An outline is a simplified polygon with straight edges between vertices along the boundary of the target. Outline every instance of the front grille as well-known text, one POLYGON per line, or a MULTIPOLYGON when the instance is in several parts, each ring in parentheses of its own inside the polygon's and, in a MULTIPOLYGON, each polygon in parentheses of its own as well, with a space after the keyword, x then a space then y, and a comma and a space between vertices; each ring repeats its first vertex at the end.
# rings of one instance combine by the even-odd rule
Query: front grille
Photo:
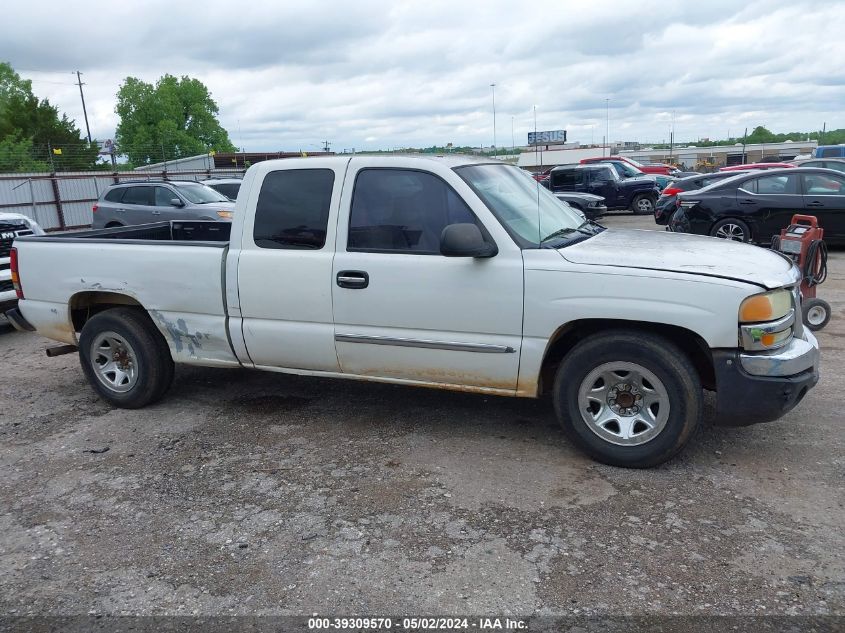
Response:
POLYGON ((4 281, 0 281, 0 292, 4 292, 9 291, 14 289, 13 281, 9 280, 2 280, 4 281))
POLYGON ((23 224, 0 223, 0 258, 8 258, 15 238, 27 235, 32 235, 33 231, 23 224))

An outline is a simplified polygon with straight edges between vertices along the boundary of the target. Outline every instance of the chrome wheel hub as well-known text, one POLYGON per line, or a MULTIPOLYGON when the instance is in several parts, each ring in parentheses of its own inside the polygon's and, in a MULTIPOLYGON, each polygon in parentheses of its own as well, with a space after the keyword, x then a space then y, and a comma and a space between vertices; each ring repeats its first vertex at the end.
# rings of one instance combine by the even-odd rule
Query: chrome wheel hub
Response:
POLYGON ((122 336, 114 332, 103 332, 96 336, 91 345, 90 352, 90 362, 95 374, 100 382, 108 389, 120 393, 125 393, 132 389, 138 381, 138 366, 137 357, 134 350, 122 336))
POLYGON ((744 241, 744 230, 739 226, 731 222, 720 227, 716 232, 716 237, 717 237, 734 241, 744 241))
POLYGON ((636 363, 617 361, 602 364, 589 373, 581 383, 578 393, 578 402, 583 421, 592 432, 610 443, 623 446, 634 446, 641 445, 655 438, 666 426, 670 409, 668 390, 652 371, 636 363))

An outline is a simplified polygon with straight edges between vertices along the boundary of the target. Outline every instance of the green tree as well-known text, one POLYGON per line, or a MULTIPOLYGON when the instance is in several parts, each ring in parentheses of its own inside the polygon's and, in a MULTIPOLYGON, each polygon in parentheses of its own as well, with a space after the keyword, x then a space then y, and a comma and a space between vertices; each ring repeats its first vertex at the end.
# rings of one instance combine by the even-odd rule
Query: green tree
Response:
POLYGON ((89 143, 81 137, 80 131, 66 114, 59 115, 58 109, 46 99, 40 99, 32 93, 31 81, 22 79, 8 63, 0 63, 0 170, 10 171, 46 170, 51 163, 57 169, 91 169, 97 162, 99 149, 97 143, 89 143), (53 148, 62 153, 51 154, 49 148, 53 148))
POLYGON ((116 140, 119 151, 127 156, 130 162, 137 165, 146 164, 196 155, 211 151, 230 152, 236 149, 217 119, 219 109, 205 85, 198 80, 183 75, 180 79, 166 74, 154 86, 134 77, 126 77, 118 92, 116 111, 120 118, 116 133, 116 140))

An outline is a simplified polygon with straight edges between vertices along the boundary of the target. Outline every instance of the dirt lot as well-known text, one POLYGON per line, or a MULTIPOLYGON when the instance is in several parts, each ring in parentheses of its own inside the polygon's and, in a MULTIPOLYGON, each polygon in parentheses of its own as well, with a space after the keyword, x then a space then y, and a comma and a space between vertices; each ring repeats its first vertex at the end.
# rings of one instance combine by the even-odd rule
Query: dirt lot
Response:
MULTIPOLYGON (((576 452, 557 429, 550 403, 242 371, 180 369, 168 399, 142 411, 113 410, 97 399, 84 381, 75 354, 48 360, 41 337, 6 330, 0 337, 4 370, 0 382, 0 614, 433 614, 845 614, 845 516, 842 389, 845 336, 845 250, 832 254, 830 279, 820 293, 834 305, 833 321, 819 337, 823 348, 822 381, 795 411, 779 422, 742 429, 703 428, 682 457, 651 471, 627 471, 595 464, 576 452)), ((613 217, 606 224, 654 227, 649 218, 613 217)))

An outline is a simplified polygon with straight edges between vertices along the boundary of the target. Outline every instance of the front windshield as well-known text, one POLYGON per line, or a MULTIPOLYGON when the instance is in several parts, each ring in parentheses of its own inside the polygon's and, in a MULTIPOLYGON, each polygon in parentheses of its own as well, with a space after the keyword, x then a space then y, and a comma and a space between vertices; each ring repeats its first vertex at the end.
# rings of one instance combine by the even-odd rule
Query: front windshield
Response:
POLYGON ((567 204, 559 200, 548 190, 535 181, 527 172, 510 165, 486 164, 461 167, 454 169, 474 191, 522 247, 539 247, 548 237, 578 230, 584 223, 584 218, 567 204))
POLYGON ((642 172, 628 164, 619 162, 610 163, 615 167, 617 172, 620 176, 625 177, 633 177, 642 175, 642 172))
POLYGON ((197 204, 203 204, 221 202, 230 202, 230 199, 209 187, 199 183, 181 183, 176 185, 180 192, 191 202, 197 204))
POLYGON ((626 159, 629 163, 637 168, 640 168, 644 166, 643 164, 633 159, 629 158, 627 159, 626 159))

